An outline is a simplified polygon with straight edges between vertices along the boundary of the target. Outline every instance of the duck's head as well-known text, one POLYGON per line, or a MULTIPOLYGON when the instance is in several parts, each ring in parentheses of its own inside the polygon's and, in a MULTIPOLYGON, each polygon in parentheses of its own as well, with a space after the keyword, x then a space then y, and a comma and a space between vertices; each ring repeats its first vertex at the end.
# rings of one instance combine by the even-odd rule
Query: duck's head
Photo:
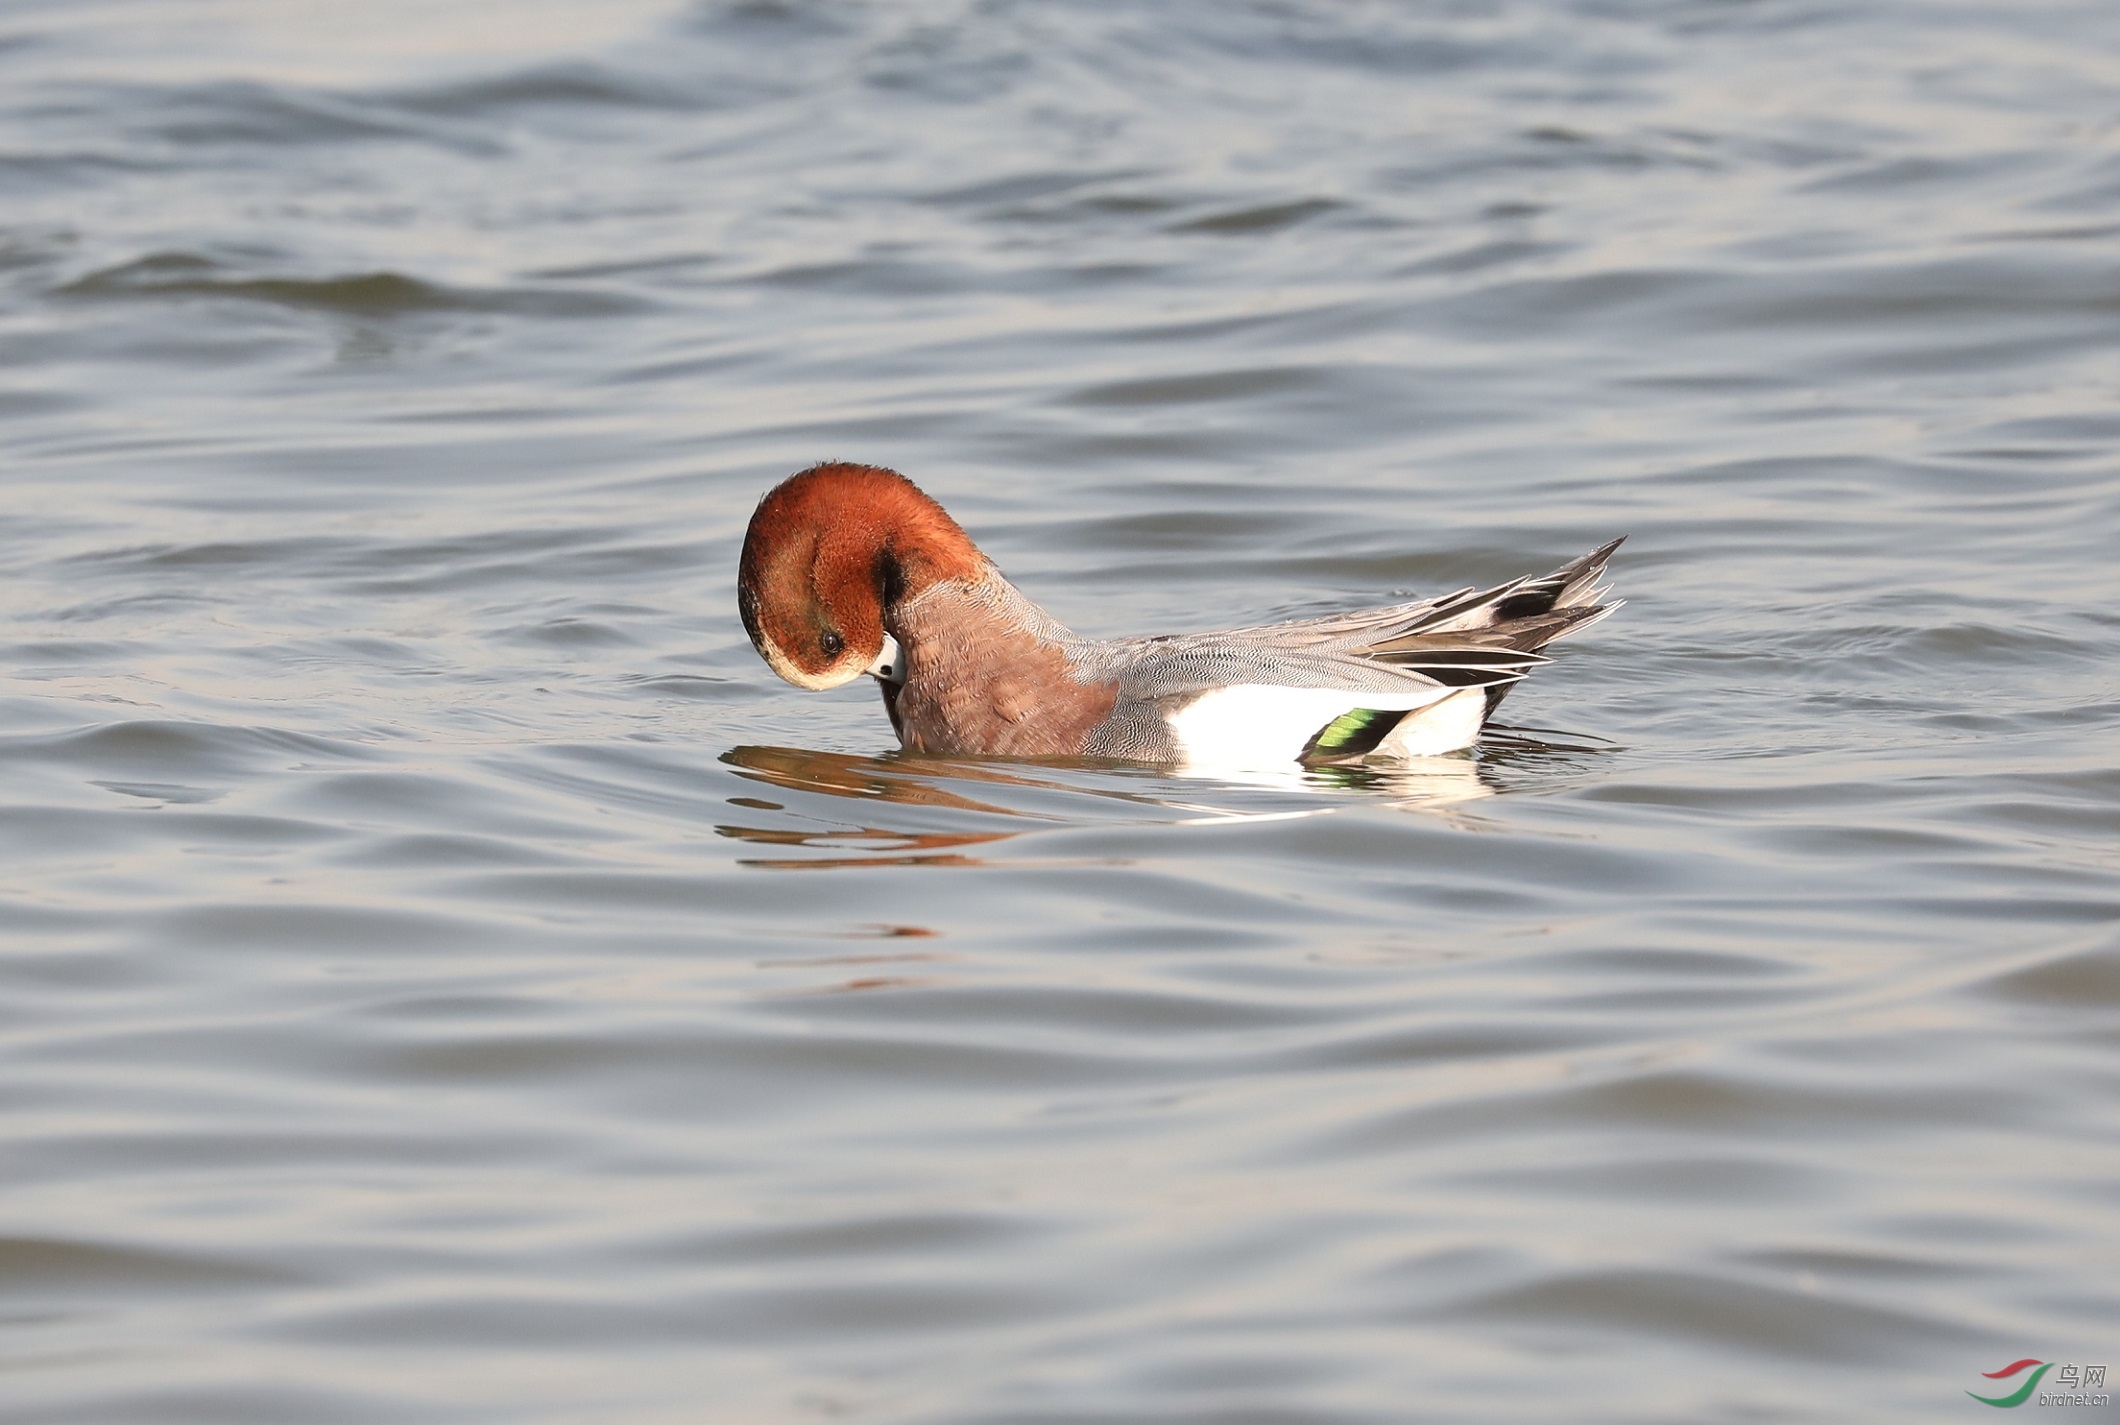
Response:
POLYGON ((774 671, 790 683, 812 690, 840 686, 869 671, 885 675, 899 653, 885 626, 892 609, 940 581, 978 578, 986 563, 964 531, 941 507, 896 471, 865 465, 826 462, 794 475, 766 495, 751 518, 740 561, 738 595, 740 616, 756 649, 774 671))

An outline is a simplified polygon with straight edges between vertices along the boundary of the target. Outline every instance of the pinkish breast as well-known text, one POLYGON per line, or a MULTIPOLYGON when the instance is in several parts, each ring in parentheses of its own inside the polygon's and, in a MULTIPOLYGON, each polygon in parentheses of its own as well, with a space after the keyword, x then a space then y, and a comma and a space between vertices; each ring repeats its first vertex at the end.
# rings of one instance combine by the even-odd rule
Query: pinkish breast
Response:
POLYGON ((907 657, 906 682, 886 695, 886 705, 906 749, 944 754, 1055 757, 1082 756, 1088 735, 1110 716, 1119 695, 1116 682, 1078 682, 1064 650, 1021 626, 963 582, 937 584, 885 618, 907 657))

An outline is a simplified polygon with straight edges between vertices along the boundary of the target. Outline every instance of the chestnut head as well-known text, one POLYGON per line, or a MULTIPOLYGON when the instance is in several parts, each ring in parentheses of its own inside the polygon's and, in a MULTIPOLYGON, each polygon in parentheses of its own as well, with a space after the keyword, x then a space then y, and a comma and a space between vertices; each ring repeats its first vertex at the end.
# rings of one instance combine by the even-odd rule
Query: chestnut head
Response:
POLYGON ((745 630, 768 665, 786 681, 810 690, 844 685, 867 671, 887 676, 899 653, 885 626, 893 607, 944 578, 976 578, 985 563, 961 528, 934 502, 900 474, 878 467, 834 462, 818 465, 794 475, 767 494, 754 513, 745 538, 739 570, 738 603, 745 630))

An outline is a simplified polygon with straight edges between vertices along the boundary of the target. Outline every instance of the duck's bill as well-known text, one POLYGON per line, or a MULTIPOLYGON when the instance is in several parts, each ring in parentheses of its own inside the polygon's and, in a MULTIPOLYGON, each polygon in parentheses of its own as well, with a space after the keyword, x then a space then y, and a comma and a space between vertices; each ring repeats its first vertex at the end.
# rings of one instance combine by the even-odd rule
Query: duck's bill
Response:
POLYGON ((878 657, 864 670, 885 682, 896 684, 903 684, 906 674, 905 658, 902 650, 893 637, 886 633, 878 657))

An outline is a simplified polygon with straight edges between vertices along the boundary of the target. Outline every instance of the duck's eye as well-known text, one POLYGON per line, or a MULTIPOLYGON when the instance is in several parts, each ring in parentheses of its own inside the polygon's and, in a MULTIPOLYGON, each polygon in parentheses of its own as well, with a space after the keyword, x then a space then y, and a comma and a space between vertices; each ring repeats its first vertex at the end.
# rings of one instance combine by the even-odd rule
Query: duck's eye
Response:
POLYGON ((835 631, 825 631, 820 638, 820 644, 823 651, 828 657, 836 657, 844 650, 844 641, 841 635, 835 631))

